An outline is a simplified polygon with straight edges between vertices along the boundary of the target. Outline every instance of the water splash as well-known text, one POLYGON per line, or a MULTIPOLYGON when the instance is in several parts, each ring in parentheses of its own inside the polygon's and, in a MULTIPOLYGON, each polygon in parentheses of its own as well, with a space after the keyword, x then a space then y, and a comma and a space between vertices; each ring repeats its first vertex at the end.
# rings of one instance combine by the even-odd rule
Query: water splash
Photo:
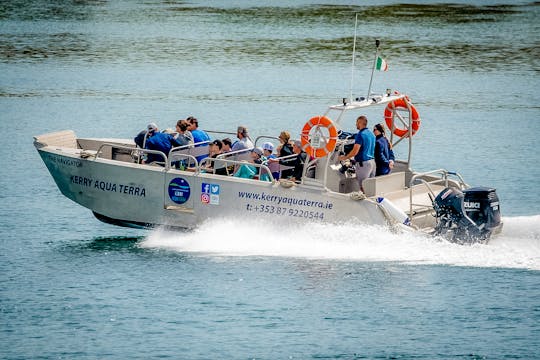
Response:
POLYGON ((450 243, 418 233, 394 233, 383 227, 353 224, 334 225, 326 224, 304 224, 286 227, 278 227, 273 224, 255 220, 247 223, 224 219, 210 221, 194 231, 182 233, 173 233, 162 230, 155 230, 139 245, 144 248, 157 248, 180 252, 188 252, 224 256, 271 256, 362 261, 394 261, 412 264, 437 264, 459 266, 518 268, 540 270, 540 215, 535 216, 505 218, 504 231, 487 245, 464 246, 450 243))

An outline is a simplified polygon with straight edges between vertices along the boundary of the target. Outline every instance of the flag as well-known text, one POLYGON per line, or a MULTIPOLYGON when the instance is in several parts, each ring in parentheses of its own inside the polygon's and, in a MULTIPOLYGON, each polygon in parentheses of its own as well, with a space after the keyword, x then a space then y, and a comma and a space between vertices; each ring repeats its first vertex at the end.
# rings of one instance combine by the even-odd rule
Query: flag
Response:
POLYGON ((376 69, 380 71, 387 71, 388 69, 388 65, 386 61, 382 58, 378 56, 377 59, 376 65, 376 69))

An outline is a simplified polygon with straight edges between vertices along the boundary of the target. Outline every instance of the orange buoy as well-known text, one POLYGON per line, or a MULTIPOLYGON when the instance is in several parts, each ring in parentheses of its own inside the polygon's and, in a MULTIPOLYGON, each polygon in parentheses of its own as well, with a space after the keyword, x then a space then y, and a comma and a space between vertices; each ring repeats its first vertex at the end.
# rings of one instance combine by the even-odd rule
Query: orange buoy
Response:
POLYGON ((389 129, 393 130, 394 134, 400 137, 408 136, 410 130, 394 127, 393 115, 396 109, 404 109, 410 111, 412 121, 411 128, 411 135, 414 135, 420 127, 420 118, 417 110, 411 103, 407 104, 406 99, 402 98, 389 103, 385 109, 384 114, 385 122, 389 129))
POLYGON ((337 141, 337 129, 333 122, 325 116, 316 116, 308 120, 304 126, 301 133, 301 139, 302 149, 310 156, 316 158, 320 158, 324 157, 330 153, 334 151, 337 141), (329 133, 329 137, 325 145, 320 147, 315 147, 311 145, 310 140, 310 131, 315 127, 323 127, 327 129, 329 133))

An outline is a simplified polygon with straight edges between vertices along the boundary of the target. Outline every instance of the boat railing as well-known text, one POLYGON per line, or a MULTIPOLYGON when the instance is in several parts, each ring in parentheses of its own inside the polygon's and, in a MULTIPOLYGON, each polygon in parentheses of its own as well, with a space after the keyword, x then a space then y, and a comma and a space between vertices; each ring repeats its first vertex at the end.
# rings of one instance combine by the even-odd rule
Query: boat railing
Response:
POLYGON ((217 155, 217 159, 224 159, 229 157, 234 156, 236 160, 249 160, 249 152, 254 148, 247 148, 249 149, 244 149, 233 151, 228 152, 217 155))
POLYGON ((435 185, 443 185, 445 188, 451 186, 457 187, 463 189, 468 187, 463 178, 459 173, 442 169, 435 170, 414 174, 409 183, 409 217, 412 223, 414 223, 414 215, 417 213, 412 209, 432 209, 432 206, 428 206, 425 204, 413 202, 414 189, 420 186, 424 186, 427 188, 429 196, 432 202, 437 195, 432 187, 435 185), (454 179, 450 177, 456 177, 454 179))
POLYGON ((257 147, 259 143, 260 140, 263 139, 271 140, 275 140, 279 141, 279 138, 274 136, 264 135, 259 135, 261 136, 257 136, 254 142, 254 146, 257 147))
POLYGON ((230 160, 226 159, 212 158, 209 157, 202 160, 200 164, 195 171, 196 174, 211 171, 211 173, 215 174, 215 171, 221 168, 225 168, 227 172, 227 176, 234 175, 234 170, 231 171, 230 169, 239 169, 243 165, 248 165, 257 168, 259 172, 256 176, 255 180, 264 180, 263 177, 267 174, 267 181, 274 182, 275 180, 270 170, 267 165, 263 164, 257 164, 245 161, 230 160))
MULTIPOLYGON (((94 160, 100 157, 105 147, 109 147, 112 149, 123 149, 131 152, 135 151, 139 154, 152 154, 161 156, 164 160, 162 164, 167 165, 167 155, 160 151, 145 149, 139 148, 135 148, 131 146, 128 146, 111 143, 102 143, 98 148, 95 154, 94 160)), ((160 163, 162 162, 157 162, 160 163)))
POLYGON ((169 162, 173 161, 177 161, 177 157, 181 155, 188 155, 196 158, 209 155, 209 145, 210 141, 196 142, 198 143, 189 144, 177 147, 173 147, 169 152, 168 156, 169 162))
POLYGON ((204 131, 210 134, 216 134, 227 135, 227 137, 232 137, 236 136, 236 133, 232 132, 222 131, 210 130, 206 130, 204 131))

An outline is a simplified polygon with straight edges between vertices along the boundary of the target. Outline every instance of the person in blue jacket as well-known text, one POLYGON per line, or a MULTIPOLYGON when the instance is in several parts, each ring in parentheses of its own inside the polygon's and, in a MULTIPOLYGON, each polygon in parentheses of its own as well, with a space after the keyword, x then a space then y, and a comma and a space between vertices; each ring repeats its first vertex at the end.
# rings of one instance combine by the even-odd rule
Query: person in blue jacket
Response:
MULTIPOLYGON (((173 146, 178 146, 172 135, 160 132, 159 131, 157 126, 154 122, 147 125, 147 137, 145 145, 145 148, 149 150, 154 150, 163 152, 167 157, 169 154, 169 152, 173 146)), ((167 160, 160 155, 156 154, 147 154, 147 159, 145 163, 149 164, 153 162, 163 163, 167 160)))
POLYGON ((373 132, 376 137, 375 152, 376 174, 375 176, 385 175, 390 173, 393 167, 395 158, 392 148, 388 140, 385 135, 385 130, 382 124, 376 124, 374 127, 373 132))

